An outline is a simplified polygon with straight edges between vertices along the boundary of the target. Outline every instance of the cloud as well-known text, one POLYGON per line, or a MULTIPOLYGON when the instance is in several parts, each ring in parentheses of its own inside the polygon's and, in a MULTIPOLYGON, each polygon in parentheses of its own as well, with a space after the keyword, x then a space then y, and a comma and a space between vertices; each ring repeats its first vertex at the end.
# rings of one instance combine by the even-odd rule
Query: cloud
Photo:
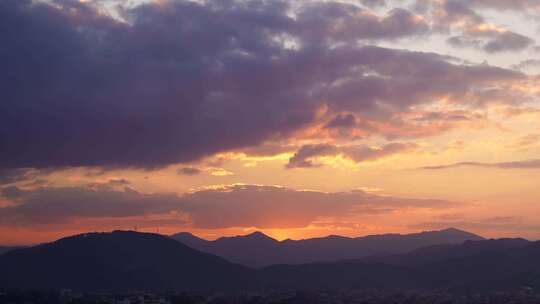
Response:
MULTIPOLYGON (((387 123, 412 107, 432 102, 442 98, 471 107, 500 102, 519 103, 523 94, 511 84, 525 80, 527 76, 515 71, 484 65, 455 64, 449 56, 369 46, 372 41, 400 39, 424 34, 428 26, 426 21, 405 9, 394 9, 382 17, 365 8, 343 3, 311 1, 292 10, 290 1, 160 1, 141 4, 120 9, 121 19, 113 18, 87 2, 64 1, 40 2, 25 0, 0 1, 0 14, 3 48, 0 63, 4 72, 0 74, 0 143, 2 152, 1 169, 83 166, 113 168, 156 168, 178 163, 188 163, 220 152, 247 149, 268 141, 289 139, 300 131, 320 123, 322 108, 329 114, 352 113, 367 126, 387 123)), ((398 137, 401 126, 392 130, 372 126, 365 133, 398 137)))
POLYGON ((530 160, 517 161, 503 162, 492 163, 474 162, 473 161, 467 162, 460 162, 452 164, 447 165, 429 166, 425 166, 417 169, 424 170, 441 170, 454 168, 461 167, 476 167, 487 168, 510 169, 540 169, 540 160, 536 159, 530 160))
POLYGON ((316 166, 311 159, 315 157, 330 156, 338 155, 340 151, 338 147, 330 144, 313 144, 309 145, 304 145, 290 158, 286 168, 308 168, 316 166))
POLYGON ((0 225, 7 226, 57 224, 74 221, 78 218, 118 217, 141 216, 158 213, 165 213, 175 208, 178 202, 177 196, 170 194, 143 194, 127 188, 123 191, 104 188, 78 187, 44 187, 33 190, 24 190, 16 187, 2 188, 2 195, 14 201, 16 205, 0 208, 0 225))
POLYGON ((360 0, 359 2, 366 6, 371 8, 376 7, 382 7, 387 5, 386 0, 360 0))
POLYGON ((536 42, 530 38, 523 35, 512 32, 505 32, 497 35, 483 46, 484 50, 490 53, 494 53, 508 51, 516 51, 525 49, 534 44, 536 42))
POLYGON ((514 68, 520 70, 524 70, 538 68, 540 67, 540 59, 528 59, 522 61, 518 64, 511 66, 514 68))
POLYGON ((254 147, 243 149, 242 148, 241 152, 249 156, 254 157, 270 157, 282 154, 290 153, 296 150, 297 146, 292 144, 284 143, 283 144, 277 143, 265 143, 254 147))
POLYGON ((329 122, 325 125, 325 128, 352 128, 357 126, 357 124, 356 117, 352 114, 348 113, 350 114, 340 114, 336 116, 329 122))
POLYGON ((34 177, 34 174, 30 171, 32 170, 24 169, 3 169, 5 170, 0 170, 0 185, 10 184, 15 183, 20 181, 24 181, 30 179, 34 177))
POLYGON ((506 147, 513 149, 520 150, 527 150, 534 147, 538 146, 539 143, 540 145, 540 134, 527 134, 529 135, 522 136, 518 138, 513 142, 506 145, 506 147))
POLYGON ((30 183, 38 181, 44 181, 43 177, 52 172, 49 170, 38 170, 30 168, 16 168, 14 169, 0 169, 0 186, 23 182, 30 183))
POLYGON ((186 175, 191 176, 200 174, 202 171, 201 169, 193 167, 182 167, 177 170, 177 174, 182 175, 186 175))
POLYGON ((81 220, 118 221, 122 219, 130 219, 133 224, 148 219, 157 221, 162 218, 171 225, 171 220, 178 219, 178 225, 189 225, 194 228, 212 229, 232 227, 285 228, 305 227, 320 217, 345 217, 351 215, 366 215, 404 208, 447 208, 455 205, 455 203, 439 200, 398 198, 374 195, 359 191, 329 193, 316 191, 303 191, 274 186, 248 185, 227 185, 219 187, 205 189, 182 195, 160 193, 146 194, 127 188, 123 190, 101 189, 86 187, 45 187, 32 190, 26 190, 15 187, 3 188, 1 194, 15 203, 0 209, 0 226, 21 227, 47 225, 51 227, 56 225, 75 224, 81 220))
POLYGON ((470 7, 480 4, 473 1, 464 1, 448 0, 436 4, 436 13, 439 17, 434 20, 436 26, 439 30, 451 32, 457 29, 461 34, 450 37, 446 40, 449 44, 455 47, 470 47, 483 50, 488 53, 494 53, 523 50, 535 44, 534 39, 487 22, 484 18, 470 7))
POLYGON ((393 8, 385 17, 380 17, 369 11, 354 5, 335 2, 308 2, 298 14, 299 25, 298 29, 301 33, 301 37, 311 43, 314 41, 324 41, 328 43, 344 41, 353 41, 361 39, 394 39, 424 34, 428 32, 429 26, 425 20, 407 10, 399 8, 393 8))
POLYGON ((536 0, 515 0, 511 1, 499 0, 462 0, 460 1, 465 2, 472 6, 484 8, 488 8, 502 10, 515 10, 536 9, 540 9, 540 1, 536 0))
POLYGON ((289 160, 286 168, 309 168, 319 166, 312 160, 326 156, 342 156, 356 163, 361 163, 367 161, 372 161, 391 156, 396 154, 409 152, 419 147, 415 144, 411 143, 391 143, 380 147, 372 147, 363 145, 341 146, 337 146, 329 144, 314 144, 302 146, 289 160))

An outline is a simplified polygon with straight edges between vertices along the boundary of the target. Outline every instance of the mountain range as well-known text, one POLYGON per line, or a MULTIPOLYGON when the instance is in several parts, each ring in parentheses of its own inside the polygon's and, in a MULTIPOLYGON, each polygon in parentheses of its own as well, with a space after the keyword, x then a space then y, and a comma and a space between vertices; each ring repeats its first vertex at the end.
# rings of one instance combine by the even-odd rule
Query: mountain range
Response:
POLYGON ((540 290, 540 242, 531 242, 521 239, 502 239, 498 240, 468 241, 462 244, 433 246, 416 250, 405 254, 384 256, 328 263, 314 263, 299 265, 277 265, 264 268, 260 270, 268 285, 274 288, 287 288, 291 286, 304 289, 351 288, 392 288, 451 289, 465 291, 518 289, 525 287, 540 290))
POLYGON ((5 246, 0 246, 0 255, 7 252, 20 248, 23 248, 21 247, 5 246))
POLYGON ((257 268, 279 264, 301 264, 324 261, 335 261, 361 258, 376 255, 398 254, 407 252, 422 247, 441 244, 459 244, 469 240, 484 240, 481 236, 453 228, 442 230, 401 235, 397 234, 373 235, 369 236, 352 238, 334 235, 326 237, 297 240, 290 240, 278 241, 260 232, 255 232, 244 236, 224 237, 211 241, 204 240, 186 232, 171 235, 172 238, 181 242, 186 245, 198 250, 220 256, 230 261, 251 267, 257 268))
MULTIPOLYGON (((129 231, 117 231, 109 233, 90 233, 64 238, 54 242, 27 248, 17 249, 0 255, 0 288, 73 289, 87 291, 180 290, 218 290, 222 291, 245 290, 341 289, 350 288, 400 288, 478 290, 482 289, 497 290, 523 288, 540 289, 540 242, 532 242, 522 239, 468 240, 461 243, 432 245, 414 249, 406 253, 378 254, 340 261, 268 266, 256 269, 233 263, 223 258, 191 248, 171 238, 162 235, 129 231)), ((248 238, 266 242, 270 241, 260 233, 248 238)), ((236 241, 245 240, 245 237, 231 238, 236 241)), ((422 237, 437 235, 423 233, 422 237)))
POLYGON ((90 233, 64 238, 54 242, 27 248, 13 250, 0 255, 0 287, 9 288, 31 288, 50 289, 66 287, 83 290, 102 290, 161 289, 181 287, 190 290, 218 288, 231 288, 249 283, 253 271, 243 266, 231 263, 219 257, 200 252, 162 235, 127 231, 115 231, 111 233, 90 233))

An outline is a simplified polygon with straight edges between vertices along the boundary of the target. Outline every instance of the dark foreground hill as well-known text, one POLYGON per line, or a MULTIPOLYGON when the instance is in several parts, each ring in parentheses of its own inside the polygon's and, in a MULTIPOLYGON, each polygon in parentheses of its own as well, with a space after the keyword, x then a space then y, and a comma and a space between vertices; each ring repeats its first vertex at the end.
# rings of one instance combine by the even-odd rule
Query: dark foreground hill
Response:
POLYGON ((292 240, 278 241, 259 232, 243 236, 229 237, 223 237, 213 241, 208 241, 197 237, 189 233, 180 233, 170 237, 195 249, 220 256, 230 261, 252 267, 261 267, 278 264, 301 264, 325 261, 336 261, 348 259, 356 259, 376 255, 405 253, 415 249, 427 246, 442 244, 460 244, 468 240, 482 240, 482 237, 468 232, 450 228, 445 230, 424 232, 404 235, 396 234, 374 235, 370 236, 353 238, 338 236, 332 236, 300 240, 292 240))
POLYGON ((33 247, 11 251, 0 256, 0 287, 9 288, 13 287, 28 288, 70 288, 84 290, 124 290, 147 289, 164 289, 168 288, 186 290, 213 289, 225 289, 249 286, 252 271, 244 266, 233 264, 215 256, 197 251, 167 237, 155 234, 120 231, 109 233, 90 233, 64 238, 54 242, 33 247))

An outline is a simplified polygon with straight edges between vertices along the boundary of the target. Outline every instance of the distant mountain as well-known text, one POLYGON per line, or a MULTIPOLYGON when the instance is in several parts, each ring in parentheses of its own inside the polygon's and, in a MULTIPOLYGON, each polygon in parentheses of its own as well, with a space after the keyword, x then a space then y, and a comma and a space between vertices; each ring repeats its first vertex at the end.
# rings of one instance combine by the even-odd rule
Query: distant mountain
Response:
POLYGON ((450 244, 436 245, 420 248, 404 254, 387 255, 379 256, 372 256, 359 260, 365 263, 381 263, 397 265, 414 266, 424 265, 441 261, 492 252, 509 252, 533 244, 529 241, 521 238, 504 238, 502 239, 492 239, 480 241, 467 241, 461 244, 450 244))
POLYGON ((457 257, 449 258, 435 262, 421 265, 416 267, 422 272, 424 276, 430 278, 430 287, 435 286, 452 286, 462 288, 472 288, 499 289, 526 286, 534 287, 537 291, 540 290, 540 242, 535 242, 524 246, 516 246, 512 248, 504 246, 497 246, 484 250, 457 257))
POLYGON ((378 288, 401 289, 410 289, 423 288, 426 284, 423 276, 414 269, 400 266, 377 263, 365 263, 350 261, 340 261, 342 262, 319 263, 314 263, 294 265, 275 265, 259 269, 258 274, 266 289, 273 289, 292 290, 296 289, 307 290, 346 289, 378 288))
POLYGON ((0 256, 1 254, 17 249, 22 248, 24 248, 20 246, 14 247, 16 246, 0 246, 0 256))
POLYGON ((252 267, 263 267, 278 264, 300 264, 324 261, 334 261, 360 258, 375 255, 404 253, 422 247, 441 244, 459 244, 469 240, 484 240, 480 236, 456 229, 452 228, 444 230, 402 235, 396 234, 377 235, 353 238, 338 236, 332 236, 300 240, 292 240, 278 241, 259 232, 243 236, 231 237, 225 237, 212 241, 202 239, 185 232, 173 235, 170 237, 195 249, 220 256, 230 261, 252 267))
POLYGON ((171 238, 179 241, 193 248, 204 252, 211 253, 224 258, 232 262, 237 263, 251 267, 257 267, 270 265, 280 263, 288 263, 283 257, 285 253, 282 246, 282 243, 259 232, 255 232, 247 235, 231 237, 222 237, 213 241, 208 241, 194 236, 188 233, 183 233, 172 235, 171 238))
POLYGON ((277 265, 264 268, 258 271, 269 288, 301 288, 305 289, 346 288, 407 288, 446 289, 464 291, 520 289, 526 286, 540 292, 540 242, 533 242, 517 239, 470 242, 455 246, 440 246, 420 249, 400 256, 394 256, 392 261, 380 262, 362 260, 327 263, 314 263, 299 265, 277 265))
POLYGON ((111 290, 160 289, 172 288, 178 290, 229 289, 250 286, 253 271, 243 266, 230 263, 221 258, 205 253, 200 252, 162 235, 124 231, 117 231, 110 233, 89 233, 66 238, 50 243, 28 248, 11 251, 0 256, 0 287, 38 288, 42 289, 53 288, 70 288, 78 290, 106 291, 111 290))

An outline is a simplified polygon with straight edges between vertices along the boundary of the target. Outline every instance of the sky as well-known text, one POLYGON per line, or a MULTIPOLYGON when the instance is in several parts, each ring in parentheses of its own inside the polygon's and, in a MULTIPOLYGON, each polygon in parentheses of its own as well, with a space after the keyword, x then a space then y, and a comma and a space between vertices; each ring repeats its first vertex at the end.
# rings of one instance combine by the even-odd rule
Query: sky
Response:
POLYGON ((456 227, 488 237, 518 237, 540 240, 540 1, 536 0, 169 0, 141 1, 89 0, 2 0, 0 10, 0 245, 39 243, 82 232, 132 229, 170 234, 186 230, 208 239, 260 231, 281 240, 333 235, 356 236, 386 233, 407 233, 456 227))

